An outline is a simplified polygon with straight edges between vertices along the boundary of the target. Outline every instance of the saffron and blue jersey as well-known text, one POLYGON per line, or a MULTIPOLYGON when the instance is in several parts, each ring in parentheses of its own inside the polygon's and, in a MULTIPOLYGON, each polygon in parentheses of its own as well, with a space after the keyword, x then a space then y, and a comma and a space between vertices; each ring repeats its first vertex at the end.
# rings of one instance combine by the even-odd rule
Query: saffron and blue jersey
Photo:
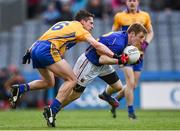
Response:
POLYGON ((82 24, 80 22, 76 21, 61 21, 63 22, 59 22, 54 25, 47 31, 37 40, 42 41, 49 41, 55 45, 55 46, 62 56, 65 54, 66 50, 70 48, 79 42, 84 41, 88 38, 87 37, 91 36, 91 35, 88 31, 84 29, 82 24))
MULTIPOLYGON (((107 46, 110 50, 116 54, 120 55, 121 54, 122 54, 125 47, 127 46, 128 42, 128 34, 126 32, 122 31, 117 31, 119 32, 111 32, 100 37, 99 37, 98 41, 107 46)), ((101 64, 99 62, 99 57, 100 57, 97 53, 95 48, 91 46, 90 47, 86 49, 86 56, 89 61, 95 65, 100 66, 101 64)))
POLYGON ((74 46, 77 42, 85 41, 91 35, 88 31, 84 29, 82 24, 80 22, 76 21, 61 21, 63 22, 59 22, 54 25, 39 38, 34 44, 31 51, 31 56, 34 68, 45 68, 50 65, 59 61, 62 59, 66 51, 67 50, 74 46))
POLYGON ((136 23, 141 23, 149 32, 151 25, 151 19, 149 13, 142 11, 138 9, 136 13, 130 13, 126 10, 122 11, 124 12, 119 12, 115 15, 114 20, 113 27, 115 31, 121 30, 126 31, 131 24, 136 23))

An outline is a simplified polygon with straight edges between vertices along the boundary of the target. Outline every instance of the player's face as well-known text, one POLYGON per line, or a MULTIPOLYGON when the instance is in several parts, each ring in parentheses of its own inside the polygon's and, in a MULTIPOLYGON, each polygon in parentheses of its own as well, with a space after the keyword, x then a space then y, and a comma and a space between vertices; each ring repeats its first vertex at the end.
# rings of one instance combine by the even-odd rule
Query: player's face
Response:
POLYGON ((140 45, 140 43, 142 43, 145 39, 145 34, 142 32, 139 33, 135 35, 135 34, 133 31, 131 34, 130 44, 131 42, 133 46, 134 45, 137 46, 135 45, 140 45))
POLYGON ((91 32, 93 30, 94 26, 94 24, 93 17, 89 17, 89 18, 87 21, 83 21, 83 26, 87 31, 91 32))
POLYGON ((139 5, 139 0, 126 0, 126 3, 127 7, 130 11, 134 11, 137 10, 137 9, 139 5))

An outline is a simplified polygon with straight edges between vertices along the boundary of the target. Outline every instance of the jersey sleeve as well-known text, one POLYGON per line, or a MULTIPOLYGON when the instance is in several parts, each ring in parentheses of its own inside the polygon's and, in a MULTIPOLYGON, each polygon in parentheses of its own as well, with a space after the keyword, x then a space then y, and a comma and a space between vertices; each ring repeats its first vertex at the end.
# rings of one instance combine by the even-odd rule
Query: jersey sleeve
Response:
POLYGON ((150 30, 151 25, 152 27, 151 23, 151 19, 149 14, 147 12, 146 16, 146 20, 147 18, 145 25, 146 29, 149 30, 150 30))
POLYGON ((76 35, 76 39, 79 41, 84 41, 88 38, 87 37, 91 36, 91 35, 88 31, 84 29, 82 25, 80 25, 75 28, 77 28, 76 35))
POLYGON ((114 21, 113 26, 114 31, 118 31, 121 26, 120 21, 119 23, 120 17, 119 19, 120 16, 118 12, 114 17, 114 21))

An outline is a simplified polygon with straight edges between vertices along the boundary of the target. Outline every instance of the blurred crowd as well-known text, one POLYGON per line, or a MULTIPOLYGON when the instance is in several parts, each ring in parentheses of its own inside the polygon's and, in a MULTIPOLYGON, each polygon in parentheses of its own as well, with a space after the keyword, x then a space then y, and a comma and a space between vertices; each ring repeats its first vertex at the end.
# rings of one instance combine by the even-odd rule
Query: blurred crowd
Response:
POLYGON ((72 20, 73 20, 73 16, 81 9, 85 9, 94 14, 97 19, 104 19, 111 15, 112 15, 119 10, 125 5, 125 0, 28 0, 28 17, 29 19, 41 16, 47 24, 53 24, 57 22, 57 21, 72 20))
POLYGON ((150 2, 150 8, 155 11, 170 10, 180 10, 180 1, 178 0, 154 0, 150 2))
MULTIPOLYGON (((95 14, 96 18, 99 19, 97 18, 104 19, 109 17, 107 16, 112 16, 119 11, 122 11, 125 7, 125 0, 27 0, 28 8, 27 14, 29 19, 41 16, 47 24, 53 24, 58 21, 68 20, 72 20, 74 15, 75 14, 81 9, 85 9, 94 14, 95 14)), ((180 1, 178 0, 153 0, 145 2, 145 0, 141 1, 141 6, 143 6, 150 8, 149 9, 154 11, 171 10, 180 10, 180 1)))

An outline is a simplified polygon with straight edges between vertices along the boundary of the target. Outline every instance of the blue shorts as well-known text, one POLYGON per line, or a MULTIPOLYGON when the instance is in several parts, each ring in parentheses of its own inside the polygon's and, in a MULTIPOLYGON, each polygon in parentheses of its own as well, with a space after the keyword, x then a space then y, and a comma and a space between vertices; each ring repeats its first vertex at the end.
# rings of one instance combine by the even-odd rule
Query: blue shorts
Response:
POLYGON ((143 65, 143 60, 142 58, 141 62, 135 65, 126 65, 132 67, 133 69, 133 71, 142 71, 143 65))
POLYGON ((58 50, 55 47, 55 45, 48 41, 36 41, 32 48, 31 52, 31 56, 33 65, 33 68, 46 68, 46 66, 48 66, 61 60, 61 57, 58 50))

